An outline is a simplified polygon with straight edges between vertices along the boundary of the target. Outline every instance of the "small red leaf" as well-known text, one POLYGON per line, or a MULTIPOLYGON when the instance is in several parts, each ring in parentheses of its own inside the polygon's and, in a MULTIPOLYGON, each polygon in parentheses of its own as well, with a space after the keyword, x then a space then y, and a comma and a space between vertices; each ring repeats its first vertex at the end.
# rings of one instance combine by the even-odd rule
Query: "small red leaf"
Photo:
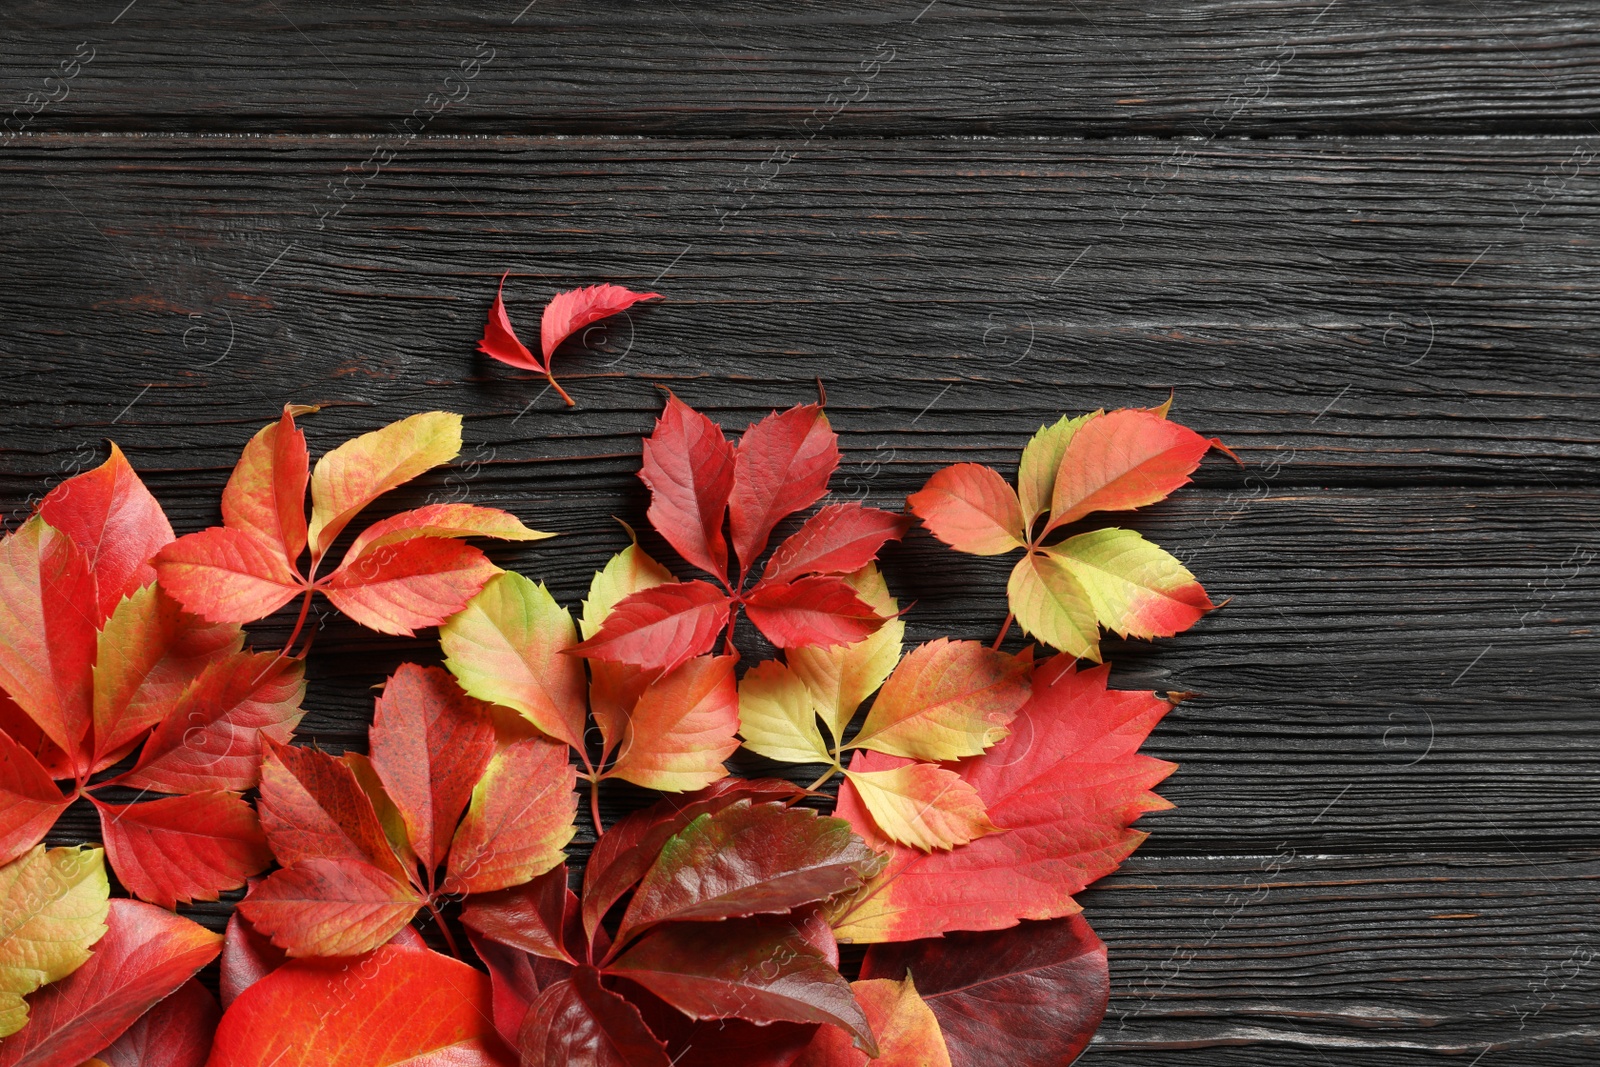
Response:
POLYGON ((495 892, 470 896, 462 911, 462 922, 494 941, 546 959, 577 963, 567 942, 574 937, 581 941, 581 932, 577 926, 578 899, 568 887, 568 868, 563 864, 527 883, 495 892))
POLYGON ((474 950, 489 972, 492 989, 492 1012, 495 1028, 508 1044, 515 1046, 530 1005, 547 988, 570 977, 575 965, 560 961, 545 959, 481 936, 469 927, 468 936, 474 950))
POLYGON ((662 298, 658 293, 636 293, 624 287, 610 284, 598 284, 559 293, 546 305, 541 318, 541 346, 546 368, 551 367, 551 359, 561 343, 575 332, 596 321, 621 312, 642 300, 662 298))
POLYGON ((354 955, 378 949, 406 926, 425 900, 412 886, 366 862, 343 857, 339 860, 315 858, 300 860, 264 879, 238 906, 250 922, 293 957, 354 955))
POLYGON ((1079 915, 1048 922, 1030 923, 993 933, 954 933, 938 938, 872 946, 862 967, 862 979, 900 979, 909 974, 939 1022, 953 1067, 979 1067, 999 1063, 1024 1067, 1051 1067, 1072 1062, 1086 1047, 1101 1022, 1108 1003, 1109 983, 1106 947, 1079 915), (1016 1040, 1026 1032, 1028 1041, 1016 1040))
POLYGON ((388 634, 413 636, 416 629, 437 625, 463 608, 499 570, 478 548, 453 540, 434 537, 421 537, 382 545, 355 559, 347 559, 319 585, 332 604, 363 626, 388 634))
POLYGON ((693 657, 710 651, 729 617, 730 600, 712 584, 702 581, 665 584, 633 593, 619 602, 593 637, 566 650, 571 654, 669 671, 693 657))
POLYGON ((1057 528, 1096 511, 1135 509, 1158 501, 1189 481, 1189 476, 1212 445, 1193 431, 1143 409, 1124 409, 1091 418, 1077 430, 1064 451, 1054 485, 1048 529, 1057 528))
POLYGON ((577 968, 570 978, 546 988, 530 1006, 518 1040, 522 1067, 672 1067, 662 1044, 648 1029, 636 1007, 601 985, 599 972, 589 965, 577 968))
POLYGON ((272 856, 254 810, 234 792, 212 791, 125 805, 95 804, 99 811, 107 856, 123 885, 135 895, 167 909, 198 900, 216 901, 221 891, 238 888, 270 864, 272 856))
POLYGON ((1020 502, 1014 489, 992 468, 973 463, 959 463, 936 472, 921 490, 907 498, 907 504, 937 538, 960 551, 981 555, 998 555, 1024 546, 1027 539, 1020 502))
POLYGON ((162 588, 187 610, 215 623, 245 623, 266 617, 282 607, 303 590, 303 582, 276 547, 247 532, 223 527, 213 527, 178 539, 161 550, 153 560, 162 588))
POLYGON ((31 998, 28 1026, 0 1044, 0 1067, 75 1067, 121 1036, 144 1012, 188 981, 194 973, 217 955, 222 938, 191 921, 149 904, 127 899, 110 900, 106 934, 95 945, 89 960, 69 976, 42 989, 31 998))
POLYGON ((644 689, 630 713, 617 758, 607 775, 666 792, 680 792, 701 788, 727 775, 722 762, 738 749, 739 703, 733 672, 736 656, 698 656, 654 680, 644 689))
POLYGON ((0 865, 8 863, 41 841, 59 816, 72 802, 53 783, 48 773, 35 757, 0 728, 0 865))
POLYGON ((6 733, 15 743, 38 761, 49 777, 56 780, 74 777, 72 761, 50 740, 33 720, 4 690, 0 688, 0 730, 6 733))
POLYGON ((287 962, 287 954, 254 928, 236 907, 227 923, 220 963, 220 990, 223 1008, 227 1008, 243 991, 287 962))
POLYGON ((875 559, 884 543, 902 538, 911 523, 911 517, 851 503, 826 505, 777 547, 763 572, 763 582, 785 582, 809 574, 845 574, 859 569, 875 559))
POLYGON ((221 1014, 217 1001, 197 979, 192 978, 174 993, 151 1008, 112 1045, 96 1057, 108 1067, 204 1067, 221 1014))
POLYGON ((543 362, 532 354, 519 340, 511 324, 503 299, 503 286, 506 275, 502 275, 495 299, 489 311, 483 336, 478 343, 478 351, 507 364, 521 368, 543 372, 547 369, 543 362))
POLYGON ((131 467, 116 444, 112 442, 110 456, 101 466, 66 480, 49 492, 39 505, 38 514, 52 526, 69 536, 85 553, 97 581, 99 620, 109 617, 121 597, 156 579, 148 560, 175 536, 160 506, 131 467))
POLYGON ((724 516, 734 482, 734 450, 719 426, 669 393, 666 407, 649 438, 644 441, 640 477, 651 491, 652 501, 647 513, 652 526, 690 563, 725 583, 728 567, 727 545, 722 532, 724 516))
POLYGON ((312 859, 351 860, 369 863, 403 881, 408 876, 387 840, 376 811, 346 762, 310 748, 283 745, 269 739, 265 749, 258 806, 262 824, 274 854, 285 866, 312 859))
POLYGON ((772 528, 782 519, 814 503, 826 492, 827 484, 840 460, 837 439, 819 403, 797 406, 780 414, 775 412, 748 427, 736 449, 733 485, 729 502, 730 530, 742 573, 747 573, 766 547, 772 528))
POLYGON ((575 770, 569 763, 567 746, 536 733, 505 745, 497 752, 473 790, 471 805, 450 846, 448 874, 443 885, 446 893, 490 892, 525 882, 557 866, 564 858, 563 850, 575 832, 575 770))
POLYGON ((871 635, 886 621, 841 577, 814 575, 786 583, 760 582, 746 598, 745 609, 748 617, 774 645, 781 648, 824 647, 854 643, 871 635))
POLYGON ((305 500, 309 477, 309 459, 304 434, 296 427, 292 407, 287 404, 279 420, 261 429, 246 445, 224 489, 221 506, 225 526, 250 534, 262 543, 273 547, 293 569, 307 544, 305 500))

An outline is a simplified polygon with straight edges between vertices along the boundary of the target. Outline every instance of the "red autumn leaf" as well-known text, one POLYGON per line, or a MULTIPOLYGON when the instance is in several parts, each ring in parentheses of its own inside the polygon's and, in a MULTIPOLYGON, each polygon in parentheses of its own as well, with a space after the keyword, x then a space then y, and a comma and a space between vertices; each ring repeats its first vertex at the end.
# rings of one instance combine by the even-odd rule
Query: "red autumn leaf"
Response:
POLYGON ((578 899, 568 887, 568 871, 563 864, 525 884, 475 896, 463 907, 462 922, 494 942, 543 958, 575 965, 579 962, 569 947, 569 940, 582 937, 578 916, 578 899))
POLYGON ((493 891, 520 884, 557 866, 564 858, 563 850, 575 832, 575 771, 568 761, 567 746, 536 734, 502 745, 473 789, 470 807, 455 834, 449 852, 449 870, 442 889, 446 893, 476 893, 493 891))
POLYGON ((954 933, 938 938, 872 946, 861 969, 863 980, 915 978, 916 988, 938 1019, 952 1067, 988 1067, 999 1062, 1024 1067, 1054 1067, 1071 1062, 1085 1049, 1104 1016, 1110 984, 1105 946, 1079 915, 1047 922, 1025 923, 1009 930, 987 933, 954 933))
POLYGON ((790 583, 762 582, 749 593, 745 601, 745 610, 749 618, 773 644, 780 648, 823 647, 855 643, 873 634, 885 621, 871 606, 862 601, 853 588, 841 577, 817 575, 801 578, 790 583))
POLYGON ((541 321, 541 340, 542 358, 534 355, 520 342, 510 322, 503 300, 503 274, 477 350, 511 366, 542 372, 570 407, 575 403, 553 377, 553 355, 566 338, 594 322, 623 311, 642 300, 661 298, 658 293, 635 293, 621 286, 601 284, 559 293, 545 306, 541 321))
MULTIPOLYGON (((839 906, 831 917, 840 940, 873 942, 931 937, 955 930, 994 930, 1015 925, 1018 920, 1056 918, 1080 911, 1072 895, 1115 869, 1147 835, 1130 828, 1139 815, 1171 806, 1150 790, 1174 770, 1174 765, 1137 753, 1138 746, 1172 705, 1150 692, 1107 690, 1107 666, 1080 672, 1062 655, 1036 667, 1032 696, 1013 722, 1010 736, 984 753, 949 765, 980 794, 991 820, 1007 832, 989 835, 949 851, 927 853, 889 841, 877 829, 848 779, 841 786, 837 810, 870 845, 887 855, 887 865, 859 893, 839 906)), ((850 770, 871 772, 906 765, 903 758, 862 751, 853 759, 850 770)))
POLYGON ((601 984, 599 971, 587 965, 574 969, 571 977, 545 988, 531 1004, 518 1039, 522 1067, 672 1067, 661 1042, 649 1030, 636 1007, 601 984))
POLYGON ((402 816, 413 848, 429 870, 442 864, 450 849, 450 839, 478 781, 494 753, 495 734, 489 705, 467 696, 445 670, 404 663, 385 684, 370 731, 372 765, 402 816))
POLYGON ((766 914, 781 914, 855 888, 876 871, 880 861, 843 820, 818 817, 815 812, 778 803, 755 803, 743 798, 715 812, 702 814, 678 832, 645 874, 621 922, 613 951, 641 932, 662 922, 708 922, 766 914))
POLYGON ((574 965, 566 962, 545 959, 481 936, 469 927, 469 940, 480 960, 488 970, 491 980, 494 1024, 497 1031, 508 1044, 514 1047, 530 1005, 545 989, 570 977, 574 965))
POLYGON ((1146 410, 1124 409, 1089 419, 1072 437, 1062 457, 1052 493, 1049 528, 1054 529, 1096 511, 1135 509, 1159 501, 1186 482, 1213 443, 1188 429, 1146 410))
POLYGON ((733 672, 736 656, 698 656, 649 683, 643 690, 628 714, 626 729, 613 766, 603 773, 649 788, 676 793, 701 788, 726 775, 722 762, 738 748, 738 694, 733 672))
POLYGON ((735 454, 734 475, 728 510, 733 543, 743 575, 764 551, 773 528, 780 520, 816 502, 826 491, 828 482, 840 460, 837 439, 820 404, 800 405, 780 414, 775 412, 750 426, 741 438, 735 454))
POLYGON ((489 977, 466 965, 419 946, 396 942, 350 962, 292 961, 247 988, 227 1009, 217 1032, 208 1067, 392 1067, 403 1065, 448 1064, 452 1067, 515 1067, 516 1058, 504 1045, 492 1026, 489 977))
POLYGON ((0 729, 0 865, 8 863, 42 841, 50 828, 72 802, 72 798, 63 795, 34 756, 0 729))
POLYGON ((109 1047, 98 1053, 97 1058, 108 1067, 203 1067, 210 1053, 212 1037, 222 1013, 217 1001, 197 979, 192 978, 175 992, 149 1010, 109 1047))
POLYGON ((247 532, 226 527, 213 527, 181 538, 162 550, 155 562, 161 586, 190 611, 212 622, 247 623, 274 613, 303 591, 304 583, 278 549, 247 532))
POLYGON ((568 649, 571 654, 669 671, 692 658, 710 651, 729 617, 730 600, 714 586, 702 581, 665 584, 633 593, 621 600, 607 617, 598 634, 568 649))
POLYGON ((586 867, 582 911, 586 936, 594 938, 602 917, 647 873, 668 840, 702 814, 720 810, 742 799, 757 804, 772 802, 793 803, 806 795, 803 789, 788 782, 773 779, 753 780, 726 778, 694 793, 669 797, 648 808, 629 814, 596 842, 586 867))
POLYGON ((254 810, 234 792, 212 791, 117 806, 94 800, 99 813, 107 856, 125 886, 140 898, 169 909, 198 900, 217 900, 221 891, 238 888, 270 864, 272 857, 254 810))
POLYGON ((265 878, 238 906, 252 925, 286 950, 290 957, 358 955, 383 945, 408 924, 427 899, 412 885, 369 863, 354 859, 303 858, 265 878))
POLYGON ((382 546, 334 571, 321 588, 334 606, 360 624, 382 633, 412 636, 417 629, 436 625, 457 612, 500 570, 477 548, 460 542, 427 537, 382 546))
POLYGON ((106 933, 95 945, 89 960, 67 977, 43 988, 31 998, 28 1026, 0 1044, 0 1067, 76 1067, 122 1035, 145 1011, 187 982, 196 971, 217 955, 221 938, 193 922, 149 904, 125 899, 111 899, 106 933))
POLYGON ((833 1030, 848 1047, 851 1039, 844 1031, 818 1024, 783 1023, 755 1023, 736 1018, 697 1020, 679 1011, 642 987, 630 982, 626 995, 639 1009, 648 1027, 663 1042, 673 1067, 728 1067, 731 1063, 744 1067, 791 1067, 798 1055, 821 1029, 833 1030))
POLYGON ((386 837, 374 806, 346 763, 327 754, 304 747, 282 745, 269 739, 265 743, 258 810, 272 851, 285 867, 313 859, 362 862, 380 869, 402 883, 408 878, 386 837))
POLYGON ((221 952, 219 985, 223 1009, 227 1008, 246 989, 287 962, 287 954, 254 928, 236 908, 228 918, 221 952))
POLYGON ((221 507, 225 527, 241 531, 272 548, 294 569, 307 544, 305 499, 309 478, 309 456, 304 435, 294 424, 295 409, 286 404, 279 421, 262 428, 246 445, 224 490, 221 507))
POLYGON ((902 538, 911 522, 910 517, 852 503, 826 505, 807 520, 798 530, 779 545, 770 558, 763 573, 763 582, 785 582, 810 574, 848 574, 874 561, 885 542, 902 538))
POLYGON ((653 527, 690 563, 727 584, 728 550, 722 530, 726 508, 734 485, 735 453, 720 427, 669 392, 667 404, 650 437, 645 440, 640 477, 651 491, 651 503, 647 513, 653 527))
POLYGON ((996 555, 1023 547, 1027 539, 1021 508, 1015 491, 991 468, 973 463, 963 463, 944 468, 933 475, 923 489, 908 497, 908 505, 936 537, 960 551, 981 555, 996 555))
MULTIPOLYGON (((814 1038, 792 1067, 906 1067, 952 1067, 951 1059, 936 1017, 918 992, 912 978, 898 982, 882 979, 869 979, 852 983, 852 990, 861 1005, 879 1045, 879 1057, 871 1059, 850 1044, 849 1035, 836 1028, 820 1027, 814 1038)), ((1017 1033, 1028 1032, 1026 1023, 1017 1033)))
POLYGON ((69 757, 51 741, 31 718, 4 690, 0 688, 0 731, 4 731, 17 745, 35 758, 52 779, 73 778, 74 771, 69 757))
POLYGON ((175 536, 159 504, 140 480, 114 442, 109 457, 101 466, 72 478, 53 488, 42 500, 37 511, 44 521, 68 536, 85 552, 90 568, 97 578, 99 622, 109 617, 121 598, 156 579, 148 560, 175 536))

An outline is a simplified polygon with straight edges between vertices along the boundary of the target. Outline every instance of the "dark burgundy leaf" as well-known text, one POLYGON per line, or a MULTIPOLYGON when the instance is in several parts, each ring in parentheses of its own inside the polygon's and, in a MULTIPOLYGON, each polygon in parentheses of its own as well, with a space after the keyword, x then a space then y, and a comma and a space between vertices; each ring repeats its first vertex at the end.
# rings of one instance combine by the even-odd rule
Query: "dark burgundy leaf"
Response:
POLYGON ((662 1044, 649 1030, 636 1007, 601 985, 599 972, 589 965, 577 968, 571 977, 544 990, 531 1005, 517 1042, 523 1067, 672 1067, 662 1044))

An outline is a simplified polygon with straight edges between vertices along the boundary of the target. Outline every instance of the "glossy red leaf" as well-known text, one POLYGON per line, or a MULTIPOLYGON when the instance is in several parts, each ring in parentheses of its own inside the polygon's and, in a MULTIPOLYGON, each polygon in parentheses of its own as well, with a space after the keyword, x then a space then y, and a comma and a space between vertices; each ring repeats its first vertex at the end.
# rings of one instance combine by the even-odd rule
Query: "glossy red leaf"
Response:
POLYGON ((694 657, 710 651, 729 617, 730 601, 717 587, 703 581, 664 584, 634 593, 619 601, 595 636, 568 649, 571 654, 669 671, 694 657))
POLYGON ((855 643, 873 634, 885 621, 870 605, 866 604, 842 577, 817 575, 782 583, 761 582, 744 601, 747 616, 773 644, 780 648, 823 647, 855 643))
POLYGON ((913 975, 917 989, 938 1019, 953 1067, 990 1067, 997 1063, 1026 1067, 1054 1067, 1071 1062, 1085 1049, 1102 1020, 1108 1002, 1109 982, 1106 947, 1079 915, 1047 922, 1030 922, 1002 931, 986 933, 954 933, 938 938, 872 946, 861 969, 863 979, 898 979, 913 975))
POLYGON ((672 1067, 661 1043, 648 1029, 636 1007, 601 985, 599 972, 589 965, 575 969, 571 977, 544 990, 531 1004, 518 1040, 522 1067, 672 1067))
MULTIPOLYGON (((860 893, 837 908, 831 918, 841 941, 897 941, 936 936, 952 930, 989 930, 1014 926, 1019 919, 1057 918, 1081 910, 1072 895, 1115 869, 1147 835, 1130 828, 1139 815, 1172 806, 1151 791, 1175 766, 1136 752, 1146 736, 1172 705, 1151 692, 1107 690, 1108 667, 1076 672, 1069 658, 1061 655, 1035 668, 1032 696, 1013 722, 1010 736, 981 755, 948 765, 978 791, 994 824, 1006 829, 951 851, 926 853, 888 841, 877 829, 848 780, 841 786, 837 810, 872 846, 888 855, 887 865, 860 893)), ((851 763, 851 770, 880 770, 905 765, 902 758, 860 751, 851 763)))
POLYGON ((369 863, 403 882, 408 876, 387 840, 376 811, 347 764, 337 758, 309 748, 283 745, 268 739, 262 765, 261 791, 258 805, 261 821, 274 854, 285 867, 309 859, 350 860, 369 863))
POLYGON ((907 504, 937 538, 960 551, 981 555, 998 555, 1024 546, 1027 539, 1020 502, 1014 489, 992 468, 973 463, 959 463, 936 472, 921 490, 907 498, 907 504))
POLYGON ((37 512, 49 524, 69 536, 84 552, 97 581, 98 621, 109 617, 119 600, 137 588, 155 580, 156 575, 148 560, 175 536, 159 504, 149 492, 114 442, 109 457, 101 466, 68 479, 46 494, 37 512))
POLYGON ((187 982, 196 971, 217 955, 222 938, 191 921, 149 904, 125 899, 111 899, 106 933, 95 945, 89 961, 65 978, 40 990, 31 998, 29 1025, 0 1044, 0 1067, 75 1067, 121 1036, 145 1011, 187 982))
MULTIPOLYGON (((663 1042, 673 1067, 789 1067, 821 1028, 819 1024, 776 1023, 755 1023, 736 1018, 696 1020, 674 1008, 642 986, 625 979, 620 986, 629 1001, 638 1007, 648 1027, 663 1042)), ((848 1047, 851 1038, 836 1030, 848 1047)))
POLYGON ((606 773, 645 787, 678 793, 703 787, 727 775, 722 762, 738 749, 739 701, 733 672, 736 656, 707 656, 695 657, 647 685, 631 710, 616 760, 606 773))
POLYGON ((492 1015, 495 1029, 509 1045, 515 1047, 530 1005, 545 989, 572 976, 574 964, 542 958, 484 937, 469 927, 468 934, 471 945, 490 975, 492 991, 492 1015))
POLYGON ((346 561, 319 586, 332 604, 359 624, 383 633, 412 637, 417 629, 438 625, 464 607, 499 570, 477 547, 454 540, 435 537, 420 537, 382 545, 355 559, 346 561))
POLYGON ((1053 489, 1048 529, 1058 528, 1096 511, 1135 509, 1158 501, 1189 481, 1189 477, 1213 443, 1188 429, 1142 409, 1124 409, 1091 418, 1075 431, 1063 454, 1053 489))
POLYGON ((493 1030, 490 978, 467 965, 423 948, 397 941, 353 960, 299 960, 290 962, 249 987, 227 1008, 217 1032, 208 1067, 419 1067, 516 1067, 516 1058, 493 1030))
POLYGON ((152 561, 162 587, 187 610, 215 623, 247 623, 272 614, 304 590, 304 583, 277 547, 247 532, 226 527, 213 527, 185 536, 163 548, 152 561))
POLYGON ((562 864, 527 883, 495 892, 472 895, 462 909, 462 922, 493 941, 542 958, 574 964, 578 962, 568 944, 573 939, 582 940, 578 919, 579 900, 568 887, 568 868, 562 864))
POLYGON ((541 317, 541 347, 547 369, 560 344, 574 333, 596 321, 621 312, 642 300, 662 298, 659 293, 638 293, 621 286, 610 284, 598 284, 558 293, 546 306, 541 317))
POLYGON ((452 676, 441 668, 402 664, 387 682, 376 704, 375 718, 369 732, 372 765, 404 821, 412 847, 429 871, 442 864, 450 848, 450 840, 478 781, 494 753, 495 735, 490 706, 465 694, 452 676))
POLYGON ((782 780, 725 778, 697 792, 664 798, 656 804, 626 816, 596 842, 586 867, 582 903, 584 930, 593 939, 603 917, 652 867, 666 842, 701 814, 720 810, 741 799, 757 803, 793 803, 805 795, 804 789, 782 780))
POLYGON ((744 574, 765 549, 773 527, 784 518, 812 504, 826 492, 828 482, 840 460, 837 439, 820 404, 799 405, 780 414, 774 412, 750 426, 741 437, 735 453, 734 480, 729 502, 729 516, 733 545, 744 574))
POLYGON ((73 801, 56 787, 47 771, 32 754, 0 730, 0 865, 8 863, 42 841, 54 822, 73 801))
POLYGON ((149 1010, 109 1047, 98 1054, 97 1058, 108 1067, 203 1067, 210 1053, 212 1037, 222 1013, 216 999, 197 979, 192 978, 175 992, 149 1010))
POLYGON ((424 896, 408 883, 364 861, 348 858, 337 859, 307 858, 274 872, 255 887, 237 907, 255 928, 285 950, 290 957, 358 955, 384 945, 407 924, 425 902, 424 896))
POLYGON ((105 804, 96 800, 108 859, 122 884, 136 896, 167 909, 198 900, 215 901, 222 891, 238 888, 269 865, 273 859, 254 810, 237 794, 219 790, 122 805, 105 804))
POLYGON ((912 522, 910 516, 899 515, 851 502, 824 506, 775 549, 763 572, 763 582, 785 582, 810 574, 844 574, 856 571, 875 559, 885 542, 902 538, 912 522))
POLYGON ((219 986, 223 1008, 227 1008, 246 989, 287 962, 288 955, 267 937, 255 929, 236 907, 227 921, 221 954, 219 986))
POLYGON ((287 404, 278 421, 260 429, 246 445, 224 489, 221 506, 225 526, 245 532, 277 551, 292 568, 307 544, 306 495, 309 479, 309 458, 304 435, 294 424, 294 409, 287 404))
POLYGON ((657 420, 652 435, 644 441, 640 477, 650 489, 652 501, 647 513, 652 526, 690 563, 726 583, 729 551, 721 528, 734 481, 734 450, 719 426, 669 393, 665 411, 657 420))
POLYGON ((82 752, 92 721, 92 673, 97 644, 96 583, 86 552, 70 538, 35 515, 0 542, 0 685, 54 744, 77 763, 87 764, 87 753, 82 752))
POLYGON ((135 768, 120 780, 131 787, 173 792, 219 789, 245 790, 259 782, 263 739, 286 743, 304 713, 301 705, 305 691, 304 662, 264 653, 239 652, 211 661, 188 687, 146 743, 135 768))
POLYGON ((809 809, 739 800, 720 809, 700 815, 664 844, 629 905, 617 934, 618 946, 652 925, 677 921, 703 922, 784 912, 856 888, 878 868, 878 858, 843 820, 820 817, 809 809))
POLYGON ((846 981, 799 930, 797 919, 783 918, 734 919, 719 923, 672 923, 653 930, 605 968, 606 972, 638 983, 693 1019, 741 1018, 753 1022, 827 1023, 847 1029, 870 1055, 876 1052, 871 1030, 846 981))

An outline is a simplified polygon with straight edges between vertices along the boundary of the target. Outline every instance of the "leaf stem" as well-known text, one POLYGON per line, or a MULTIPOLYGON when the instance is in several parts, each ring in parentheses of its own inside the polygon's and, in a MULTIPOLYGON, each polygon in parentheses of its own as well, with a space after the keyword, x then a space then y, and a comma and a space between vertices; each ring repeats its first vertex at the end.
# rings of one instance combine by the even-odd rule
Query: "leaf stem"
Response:
POLYGON ((599 792, 600 776, 596 774, 590 777, 589 799, 591 816, 595 828, 597 839, 605 832, 602 824, 599 805, 599 792))
POLYGON ((570 396, 559 384, 554 377, 552 372, 547 370, 545 373, 550 384, 558 393, 563 399, 568 407, 575 407, 575 402, 570 396))
POLYGON ((455 939, 434 900, 430 897, 426 903, 426 907, 432 915, 446 942, 453 956, 459 960, 463 958, 455 939))
POLYGON ((308 617, 309 610, 314 592, 313 588, 308 586, 304 595, 299 615, 292 631, 279 657, 281 659, 288 656, 300 634, 308 617))
POLYGON ((995 650, 999 649, 1010 628, 1014 618, 1014 614, 1009 611, 996 638, 991 647, 995 650))
POLYGON ((808 792, 815 791, 832 778, 835 773, 839 773, 843 770, 837 762, 819 778, 806 788, 808 792))

